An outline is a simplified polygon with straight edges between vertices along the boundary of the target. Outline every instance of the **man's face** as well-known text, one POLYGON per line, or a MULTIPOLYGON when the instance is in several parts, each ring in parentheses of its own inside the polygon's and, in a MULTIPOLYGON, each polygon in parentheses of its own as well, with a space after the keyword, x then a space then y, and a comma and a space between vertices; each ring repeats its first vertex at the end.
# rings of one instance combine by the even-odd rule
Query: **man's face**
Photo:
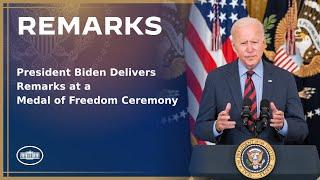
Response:
POLYGON ((242 62, 247 68, 248 69, 252 69, 258 64, 261 59, 264 50, 266 46, 264 40, 263 34, 259 31, 259 27, 255 24, 251 24, 251 25, 244 27, 242 27, 238 28, 233 38, 233 48, 242 62))

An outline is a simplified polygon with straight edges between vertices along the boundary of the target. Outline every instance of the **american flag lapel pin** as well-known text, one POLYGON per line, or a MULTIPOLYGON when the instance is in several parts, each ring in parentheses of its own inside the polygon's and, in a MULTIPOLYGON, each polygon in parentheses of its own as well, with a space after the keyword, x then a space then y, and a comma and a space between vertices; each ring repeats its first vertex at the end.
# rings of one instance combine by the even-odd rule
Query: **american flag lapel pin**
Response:
POLYGON ((272 80, 270 79, 269 78, 268 83, 272 83, 272 80))

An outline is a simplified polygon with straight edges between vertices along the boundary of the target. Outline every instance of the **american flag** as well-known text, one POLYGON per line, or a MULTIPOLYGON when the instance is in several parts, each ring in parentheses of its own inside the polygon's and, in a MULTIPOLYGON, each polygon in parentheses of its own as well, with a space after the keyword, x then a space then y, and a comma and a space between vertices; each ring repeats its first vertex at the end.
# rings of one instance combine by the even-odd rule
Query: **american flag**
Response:
POLYGON ((275 65, 290 72, 293 72, 299 69, 298 65, 297 64, 292 58, 291 56, 287 54, 286 49, 282 47, 281 47, 276 51, 276 55, 274 61, 275 61, 274 65, 275 65))
POLYGON ((220 66, 233 61, 237 58, 231 46, 230 33, 231 27, 234 22, 243 17, 248 16, 245 0, 197 0, 191 7, 189 18, 187 24, 187 29, 184 46, 185 46, 185 57, 187 65, 186 68, 186 73, 188 84, 187 91, 188 89, 188 108, 191 136, 194 143, 201 144, 208 144, 208 142, 199 141, 195 138, 193 133, 196 119, 198 113, 200 100, 202 95, 206 78, 209 72, 220 66), (213 43, 213 24, 218 21, 219 22, 220 28, 217 33, 221 35, 221 48, 216 51, 212 51, 213 43), (218 7, 218 11, 214 8, 214 7, 218 7), (214 18, 218 16, 218 19, 214 18))

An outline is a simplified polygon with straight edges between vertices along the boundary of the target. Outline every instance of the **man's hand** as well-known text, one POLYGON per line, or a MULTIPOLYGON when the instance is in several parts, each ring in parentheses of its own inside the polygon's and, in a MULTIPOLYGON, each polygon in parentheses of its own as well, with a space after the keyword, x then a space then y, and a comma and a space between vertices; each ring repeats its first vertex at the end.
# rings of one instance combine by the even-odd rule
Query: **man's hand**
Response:
POLYGON ((270 121, 270 126, 273 127, 277 130, 281 130, 283 128, 284 124, 284 112, 281 111, 277 109, 274 103, 272 102, 271 101, 270 105, 272 113, 272 119, 270 121))
POLYGON ((235 128, 235 126, 236 122, 234 121, 229 121, 230 119, 229 113, 231 109, 231 105, 229 102, 226 106, 225 110, 220 112, 218 115, 218 117, 216 121, 215 126, 216 130, 220 133, 221 132, 225 129, 230 129, 235 128))

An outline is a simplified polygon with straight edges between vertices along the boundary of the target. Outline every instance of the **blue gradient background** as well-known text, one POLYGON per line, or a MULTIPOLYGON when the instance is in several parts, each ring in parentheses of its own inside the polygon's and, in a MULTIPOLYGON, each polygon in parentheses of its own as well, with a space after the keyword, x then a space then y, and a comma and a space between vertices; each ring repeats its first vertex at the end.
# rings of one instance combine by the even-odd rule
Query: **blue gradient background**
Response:
MULTIPOLYGON (((18 8, 4 9, 4 82, 4 171, 10 171, 10 176, 27 176, 42 175, 47 176, 70 175, 89 176, 187 176, 191 148, 187 116, 174 120, 167 117, 186 111, 187 105, 186 81, 184 74, 170 79, 162 78, 159 74, 155 77, 87 77, 83 78, 67 77, 17 77, 16 68, 21 67, 27 69, 53 68, 58 69, 81 67, 101 69, 108 69, 114 67, 121 69, 127 67, 134 69, 156 69, 158 73, 160 69, 159 63, 162 57, 159 52, 163 48, 159 42, 163 40, 164 34, 156 36, 139 36, 134 33, 129 36, 98 36, 93 33, 89 36, 65 36, 63 41, 55 44, 54 48, 61 47, 68 54, 58 53, 52 48, 43 53, 39 44, 30 41, 31 37, 27 35, 23 37, 18 35, 18 16, 31 16, 36 18, 40 16, 78 16, 84 19, 89 16, 94 16, 102 19, 106 16, 135 17, 161 16, 165 10, 162 5, 157 4, 107 5, 92 5, 88 4, 74 12, 61 10, 57 8, 46 9, 40 8, 18 8), (116 97, 120 98, 125 95, 136 97, 167 97, 166 90, 173 90, 179 92, 177 96, 179 100, 176 108, 169 105, 116 105, 16 105, 16 96, 47 96, 56 97, 73 95, 81 97, 116 97), (92 91, 16 91, 16 81, 27 83, 50 83, 54 82, 67 84, 78 82, 82 84, 91 83, 92 91), (38 147, 44 152, 44 159, 38 164, 34 166, 26 166, 19 163, 15 157, 17 150, 26 145, 33 145, 38 147), (8 144, 10 149, 8 159, 6 149, 8 144), (8 25, 9 27, 9 41, 6 37, 8 25), (8 114, 9 118, 9 129, 6 128, 8 114), (7 69, 7 56, 9 56, 9 69, 7 69), (9 98, 6 90, 9 85, 9 98), (9 70, 9 82, 6 74, 9 70), (6 135, 9 130, 9 142, 6 135), (9 55, 6 53, 9 44, 9 55), (31 174, 22 172, 38 172, 31 174), (9 114, 5 112, 9 107, 9 114), (163 121, 166 117, 169 121, 163 121), (10 105, 6 106, 8 100, 10 105), (7 22, 7 12, 9 16, 7 22), (81 37, 85 41, 80 41, 81 37), (55 171, 58 173, 49 173, 55 171)), ((13 6, 27 6, 22 4, 9 4, 13 6)), ((99 23, 103 29, 105 23, 99 23)), ((140 28, 144 30, 142 22, 140 28)), ((27 5, 32 7, 38 5, 27 5)))

